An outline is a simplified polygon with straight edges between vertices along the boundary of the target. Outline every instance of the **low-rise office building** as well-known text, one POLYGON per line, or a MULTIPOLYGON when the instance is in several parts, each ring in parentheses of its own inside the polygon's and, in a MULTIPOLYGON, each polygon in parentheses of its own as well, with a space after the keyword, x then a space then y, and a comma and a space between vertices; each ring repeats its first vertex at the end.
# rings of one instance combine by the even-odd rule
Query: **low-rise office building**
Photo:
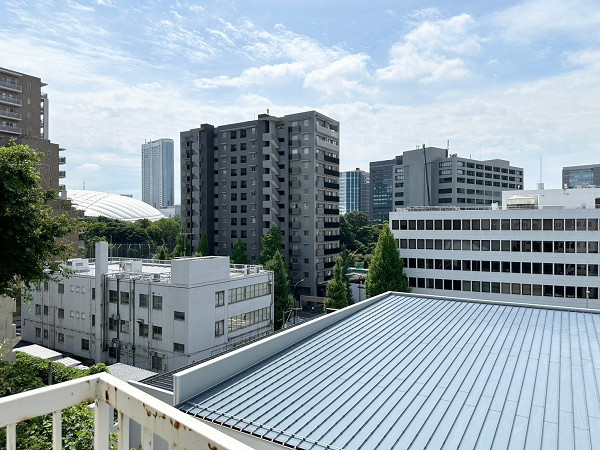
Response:
POLYGON ((273 272, 264 271, 261 266, 230 266, 228 257, 181 258, 170 261, 108 259, 108 245, 103 242, 96 245, 96 259, 71 259, 70 264, 74 272, 67 280, 43 283, 34 293, 31 303, 23 307, 22 335, 24 340, 98 362, 113 363, 120 362, 157 371, 167 371, 220 353, 273 331, 273 272))
POLYGON ((406 208, 390 213, 390 227, 397 240, 410 285, 415 293, 435 293, 459 297, 541 304, 600 308, 598 296, 600 255, 598 251, 600 210, 595 207, 600 197, 600 188, 503 192, 502 208, 494 207, 471 209, 435 207, 406 208))

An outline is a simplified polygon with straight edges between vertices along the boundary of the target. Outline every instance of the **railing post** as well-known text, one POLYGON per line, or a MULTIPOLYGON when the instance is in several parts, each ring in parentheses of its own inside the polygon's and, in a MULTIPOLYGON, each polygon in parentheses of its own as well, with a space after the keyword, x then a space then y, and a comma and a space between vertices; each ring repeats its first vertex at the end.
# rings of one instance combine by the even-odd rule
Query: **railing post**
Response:
POLYGON ((59 410, 52 413, 52 424, 53 434, 52 432, 53 440, 53 450, 62 450, 62 412, 63 411, 59 410))
POLYGON ((109 419, 109 405, 101 399, 95 399, 94 422, 94 450, 106 450, 109 446, 109 428, 110 424, 109 419))
POLYGON ((16 424, 10 424, 6 426, 6 438, 7 450, 16 450, 16 424))
POLYGON ((118 450, 130 450, 129 441, 129 417, 124 414, 123 412, 119 411, 119 418, 118 441, 118 450))

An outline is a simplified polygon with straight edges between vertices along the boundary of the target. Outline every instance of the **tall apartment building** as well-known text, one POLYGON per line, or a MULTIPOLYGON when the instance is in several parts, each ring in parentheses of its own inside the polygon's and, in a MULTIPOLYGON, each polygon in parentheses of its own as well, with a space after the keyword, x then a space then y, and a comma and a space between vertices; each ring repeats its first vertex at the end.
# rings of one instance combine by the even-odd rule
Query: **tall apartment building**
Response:
POLYGON ((599 246, 600 188, 558 190, 503 191, 503 206, 472 209, 460 209, 456 207, 418 207, 398 209, 390 214, 390 227, 397 240, 409 282, 415 293, 446 295, 456 297, 562 306, 600 308, 598 286, 600 259, 599 246))
POLYGON ((174 206, 174 141, 171 139, 160 139, 144 143, 141 147, 142 171, 142 201, 158 209, 170 207, 174 206))
POLYGON ((25 340, 80 357, 107 363, 120 362, 157 371, 168 371, 213 356, 269 333, 273 330, 273 274, 257 266, 235 266, 230 268, 228 257, 181 258, 166 262, 161 261, 109 258, 107 242, 96 243, 96 260, 76 259, 68 262, 74 272, 67 280, 42 283, 34 293, 31 303, 23 307, 22 336, 25 340))
POLYGON ((197 250, 202 232, 207 232, 209 245, 213 254, 229 255, 233 244, 239 238, 245 241, 249 260, 257 263, 262 244, 262 237, 274 225, 283 235, 283 254, 291 269, 291 283, 297 284, 297 294, 315 295, 326 280, 331 277, 335 258, 339 252, 339 123, 314 110, 279 117, 261 113, 256 120, 217 126, 203 124, 198 128, 182 132, 180 137, 181 165, 182 224, 192 243, 193 250, 197 250))
POLYGON ((373 206, 372 223, 382 223, 387 220, 389 213, 398 207, 448 205, 466 206, 471 205, 489 205, 494 202, 501 203, 503 190, 523 189, 523 168, 511 166, 509 161, 497 159, 481 161, 459 157, 455 154, 449 154, 447 149, 429 147, 423 148, 407 151, 391 160, 371 162, 371 171, 372 201, 373 206))
POLYGON ((569 189, 576 188, 579 186, 596 186, 600 187, 600 164, 591 164, 593 165, 570 166, 562 168, 562 185, 569 189))
POLYGON ((360 211, 370 218, 370 190, 369 192, 370 182, 369 173, 361 170, 358 168, 355 170, 341 173, 340 182, 340 214, 345 214, 354 211, 360 211))
POLYGON ((66 174, 64 170, 60 170, 60 165, 66 164, 66 158, 60 156, 59 152, 65 150, 49 141, 49 124, 48 115, 49 107, 47 95, 40 90, 47 84, 42 82, 40 78, 0 67, 0 146, 5 145, 12 139, 20 144, 28 145, 43 154, 40 169, 42 185, 45 189, 59 189, 60 179, 65 178, 66 174))

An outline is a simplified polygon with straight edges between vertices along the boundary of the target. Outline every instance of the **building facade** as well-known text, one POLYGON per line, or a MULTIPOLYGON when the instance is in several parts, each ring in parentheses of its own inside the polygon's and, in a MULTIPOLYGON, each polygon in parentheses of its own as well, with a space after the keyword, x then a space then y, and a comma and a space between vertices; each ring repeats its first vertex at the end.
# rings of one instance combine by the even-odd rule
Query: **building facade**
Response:
POLYGON ((397 240, 409 282, 414 292, 501 301, 580 307, 600 308, 598 293, 600 256, 598 249, 600 209, 595 207, 600 197, 600 189, 547 190, 503 192, 503 208, 460 209, 453 207, 419 207, 400 209, 390 214, 390 227, 397 240))
POLYGON ((571 166, 562 168, 562 186, 570 189, 582 186, 600 186, 600 164, 591 164, 593 165, 571 166))
POLYGON ((219 126, 204 124, 200 127, 181 133, 181 178, 182 224, 192 243, 192 250, 197 251, 202 233, 206 232, 212 254, 229 255, 234 242, 239 238, 245 243, 250 262, 258 262, 263 237, 273 225, 279 229, 283 237, 283 256, 290 266, 291 282, 297 284, 296 294, 315 295, 332 275, 334 261, 339 251, 339 123, 313 110, 281 117, 261 113, 256 120, 219 126))
POLYGON ((142 170, 142 201, 158 209, 162 208, 166 208, 174 206, 174 143, 172 139, 159 139, 142 144, 141 148, 142 170))
POLYGON ((40 78, 0 67, 0 146, 7 145, 11 139, 22 145, 27 145, 43 154, 40 168, 41 182, 44 189, 60 190, 60 180, 66 177, 66 171, 60 170, 60 166, 66 164, 66 157, 59 155, 64 149, 49 141, 49 104, 47 94, 42 92, 42 88, 47 85, 40 78))
POLYGON ((354 211, 360 211, 370 218, 370 182, 369 173, 361 170, 358 167, 356 170, 344 172, 341 172, 340 183, 340 214, 345 214, 354 211))
POLYGON ((98 362, 113 363, 120 362, 155 371, 171 370, 223 352, 243 343, 273 331, 273 305, 272 272, 264 271, 261 266, 236 266, 230 268, 228 257, 183 258, 171 261, 109 260, 107 242, 97 243, 95 260, 78 259, 69 261, 74 274, 64 281, 43 283, 34 293, 32 303, 23 307, 22 338, 28 341, 98 362))
POLYGON ((431 147, 425 147, 408 151, 392 160, 371 162, 372 201, 373 209, 372 223, 382 223, 388 219, 388 215, 393 209, 411 206, 425 206, 448 205, 464 206, 475 205, 489 205, 494 202, 501 203, 503 190, 523 189, 524 181, 522 168, 511 166, 509 161, 497 159, 482 161, 459 157, 455 154, 449 154, 447 149, 431 147))

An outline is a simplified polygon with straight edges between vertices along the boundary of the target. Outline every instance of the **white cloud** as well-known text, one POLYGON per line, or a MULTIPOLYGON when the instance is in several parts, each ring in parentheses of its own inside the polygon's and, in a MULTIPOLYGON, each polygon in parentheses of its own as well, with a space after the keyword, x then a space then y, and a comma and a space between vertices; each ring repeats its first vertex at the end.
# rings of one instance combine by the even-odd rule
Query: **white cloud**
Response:
POLYGON ((377 74, 380 79, 395 81, 399 80, 418 79, 422 81, 434 81, 461 78, 471 74, 465 62, 460 56, 471 56, 477 54, 481 48, 481 38, 474 32, 475 22, 473 18, 465 13, 446 20, 426 21, 404 36, 403 40, 394 44, 389 52, 390 62, 388 66, 377 70, 377 74))
POLYGON ((88 172, 96 172, 100 170, 101 166, 95 163, 85 163, 77 167, 77 170, 80 170, 88 172))
POLYGON ((309 87, 327 94, 331 96, 338 95, 343 95, 350 96, 358 94, 373 94, 377 92, 377 89, 367 87, 362 83, 365 79, 369 78, 369 74, 366 65, 369 60, 369 55, 362 54, 356 54, 346 55, 321 68, 317 68, 308 73, 304 80, 304 87, 309 87))
POLYGON ((600 37, 600 11, 597 1, 589 0, 528 0, 497 13, 491 17, 492 26, 498 27, 501 37, 510 42, 527 43, 540 38, 561 33, 586 41, 600 37))

